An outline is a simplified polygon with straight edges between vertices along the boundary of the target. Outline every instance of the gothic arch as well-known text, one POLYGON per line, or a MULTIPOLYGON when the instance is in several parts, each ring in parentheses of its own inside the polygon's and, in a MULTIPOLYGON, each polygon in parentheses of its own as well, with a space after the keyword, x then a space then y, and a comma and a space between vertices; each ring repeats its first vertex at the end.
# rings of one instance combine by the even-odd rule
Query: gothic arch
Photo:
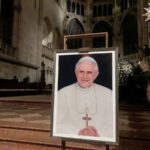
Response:
POLYGON ((122 27, 122 25, 124 21, 127 16, 135 16, 133 17, 137 18, 137 13, 132 11, 128 12, 127 12, 123 14, 121 18, 120 19, 119 17, 120 21, 118 21, 119 25, 118 29, 118 33, 121 33, 122 27))
MULTIPOLYGON (((95 25, 93 29, 93 33, 102 32, 108 32, 108 44, 110 48, 113 44, 113 33, 112 26, 108 23, 105 21, 101 21, 95 25)), ((97 38, 94 38, 93 41, 93 47, 104 47, 105 45, 105 39, 101 37, 97 38)))
POLYGON ((127 16, 132 16, 136 17, 137 16, 137 12, 132 11, 128 11, 122 15, 120 19, 120 24, 122 24, 124 20, 127 16))
POLYGON ((71 19, 67 25, 66 29, 67 35, 80 34, 84 33, 84 29, 81 23, 78 19, 74 18, 72 19, 71 19))
POLYGON ((138 40, 138 30, 137 17, 136 19, 135 15, 131 14, 128 14, 124 19, 121 25, 121 32, 123 36, 123 47, 124 55, 126 55, 131 54, 137 52, 138 40))
POLYGON ((76 26, 78 23, 79 28, 82 28, 83 30, 83 34, 85 31, 83 21, 81 18, 79 18, 72 16, 66 16, 64 19, 63 23, 64 29, 64 34, 70 34, 68 33, 67 33, 68 27, 69 27, 71 23, 74 24, 71 22, 74 22, 76 26))
MULTIPOLYGON (((78 19, 75 18, 71 20, 70 21, 66 27, 66 34, 69 35, 83 34, 84 33, 84 29, 82 25, 78 19)), ((67 45, 68 49, 75 49, 80 48, 83 46, 83 42, 82 39, 69 39, 71 40, 67 40, 67 45)))

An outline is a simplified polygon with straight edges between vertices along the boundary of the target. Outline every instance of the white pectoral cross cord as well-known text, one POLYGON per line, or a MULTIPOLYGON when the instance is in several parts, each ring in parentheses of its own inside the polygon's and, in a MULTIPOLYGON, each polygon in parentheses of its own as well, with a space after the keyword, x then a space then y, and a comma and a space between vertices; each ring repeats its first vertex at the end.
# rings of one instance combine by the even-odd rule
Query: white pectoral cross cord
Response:
POLYGON ((93 116, 96 115, 97 111, 97 97, 95 88, 94 84, 91 88, 90 86, 90 89, 84 90, 80 88, 76 83, 75 85, 75 104, 77 112, 78 113, 81 115, 85 114, 84 115, 83 117, 82 115, 82 120, 86 121, 85 122, 85 127, 88 127, 89 125, 89 121, 93 119, 89 116, 93 116), (91 102, 91 98, 92 96, 93 100, 91 102))

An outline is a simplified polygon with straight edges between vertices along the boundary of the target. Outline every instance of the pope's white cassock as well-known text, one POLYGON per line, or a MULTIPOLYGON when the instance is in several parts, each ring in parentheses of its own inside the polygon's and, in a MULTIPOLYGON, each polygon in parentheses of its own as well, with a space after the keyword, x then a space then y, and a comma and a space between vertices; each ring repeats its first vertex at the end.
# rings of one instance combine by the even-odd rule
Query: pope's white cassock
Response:
POLYGON ((56 132, 57 133, 71 134, 78 135, 79 131, 84 128, 86 127, 88 121, 88 126, 94 126, 97 130, 98 133, 100 137, 113 137, 113 103, 112 90, 109 89, 105 87, 94 83, 91 87, 87 88, 82 88, 76 83, 72 84, 59 90, 58 95, 57 107, 57 111, 56 132), (90 119, 87 121, 85 120, 86 112, 90 119))

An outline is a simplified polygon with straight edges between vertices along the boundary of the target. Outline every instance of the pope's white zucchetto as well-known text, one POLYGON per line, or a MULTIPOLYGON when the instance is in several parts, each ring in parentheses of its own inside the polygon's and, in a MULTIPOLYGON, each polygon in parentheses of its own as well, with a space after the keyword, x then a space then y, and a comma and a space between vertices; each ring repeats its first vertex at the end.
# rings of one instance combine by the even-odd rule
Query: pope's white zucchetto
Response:
POLYGON ((80 58, 76 64, 76 68, 75 66, 76 69, 78 65, 83 62, 91 62, 95 64, 97 71, 99 71, 99 69, 98 65, 96 61, 93 57, 87 56, 82 56, 84 57, 80 58))

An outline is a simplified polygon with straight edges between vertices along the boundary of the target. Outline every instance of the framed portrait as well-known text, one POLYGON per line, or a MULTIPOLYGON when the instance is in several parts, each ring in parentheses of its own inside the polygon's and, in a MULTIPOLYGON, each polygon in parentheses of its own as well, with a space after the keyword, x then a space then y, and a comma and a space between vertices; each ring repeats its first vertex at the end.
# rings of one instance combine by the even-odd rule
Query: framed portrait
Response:
POLYGON ((86 140, 105 143, 118 144, 118 120, 118 109, 117 94, 118 90, 117 85, 117 48, 101 48, 99 49, 90 49, 90 51, 66 50, 56 51, 55 56, 55 61, 54 65, 55 71, 55 75, 53 93, 53 104, 52 127, 52 136, 57 137, 74 140, 86 140))

